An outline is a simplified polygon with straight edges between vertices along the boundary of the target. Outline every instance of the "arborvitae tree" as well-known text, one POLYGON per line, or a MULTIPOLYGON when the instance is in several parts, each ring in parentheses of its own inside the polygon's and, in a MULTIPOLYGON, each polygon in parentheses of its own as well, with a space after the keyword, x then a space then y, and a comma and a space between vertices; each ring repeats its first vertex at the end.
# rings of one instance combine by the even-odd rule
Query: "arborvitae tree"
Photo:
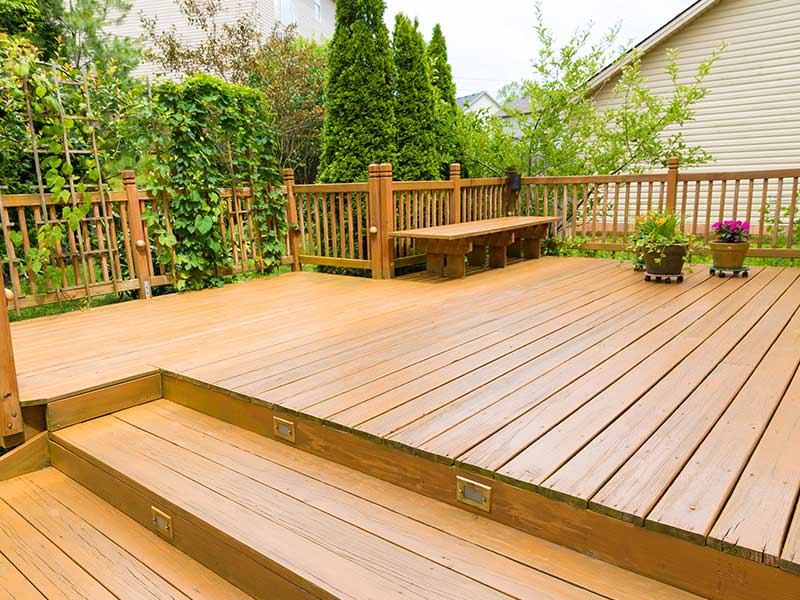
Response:
POLYGON ((438 91, 439 98, 444 104, 449 106, 453 109, 457 108, 456 97, 456 90, 452 75, 452 69, 448 62, 448 56, 446 42, 440 26, 437 23, 434 27, 431 39, 428 48, 428 53, 431 66, 431 74, 433 84, 438 91))
POLYGON ((420 180, 435 179, 439 177, 440 162, 436 146, 435 115, 435 96, 431 78, 426 46, 416 20, 412 23, 409 18, 402 14, 397 14, 393 39, 394 57, 396 72, 395 114, 397 129, 397 156, 394 169, 394 178, 404 180, 420 180))
POLYGON ((446 177, 449 172, 449 162, 463 162, 463 149, 456 131, 459 127, 458 120, 458 108, 456 100, 456 90, 452 75, 452 69, 448 62, 447 46, 440 25, 436 23, 428 48, 428 53, 431 70, 432 81, 436 97, 435 111, 437 152, 439 157, 441 173, 446 177))
POLYGON ((383 20, 385 5, 384 0, 338 0, 336 4, 336 25, 330 48, 329 76, 326 88, 326 115, 323 132, 320 180, 324 182, 335 182, 365 180, 368 176, 368 166, 372 163, 393 162, 395 125, 392 86, 392 57, 388 31, 383 20))

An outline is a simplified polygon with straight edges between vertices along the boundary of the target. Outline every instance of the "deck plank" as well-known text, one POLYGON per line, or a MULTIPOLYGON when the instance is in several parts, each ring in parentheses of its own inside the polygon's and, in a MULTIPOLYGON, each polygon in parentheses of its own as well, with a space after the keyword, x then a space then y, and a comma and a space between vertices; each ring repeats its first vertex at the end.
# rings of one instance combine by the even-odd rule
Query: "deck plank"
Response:
POLYGON ((125 411, 116 415, 119 419, 247 477, 345 522, 365 530, 386 541, 514 597, 527 597, 539 594, 562 598, 600 599, 597 595, 508 560, 468 543, 443 534, 427 525, 414 521, 374 503, 366 501, 347 492, 283 466, 275 460, 287 451, 279 448, 277 443, 264 440, 256 452, 239 449, 243 436, 238 430, 215 438, 209 437, 208 432, 200 432, 174 419, 166 419, 151 406, 143 406, 138 409, 125 411))
MULTIPOLYGON (((546 442, 540 452, 546 454, 552 449, 548 459, 553 464, 558 460, 564 460, 565 449, 574 455, 567 462, 545 480, 542 485, 551 496, 556 494, 584 506, 609 474, 580 452, 592 445, 607 427, 616 427, 623 437, 607 441, 605 450, 624 452, 626 444, 637 445, 647 438, 647 428, 641 427, 641 418, 628 421, 629 414, 648 415, 669 414, 685 399, 769 311, 779 299, 783 300, 777 319, 766 319, 775 325, 766 331, 775 337, 791 317, 795 307, 800 303, 800 286, 794 273, 784 271, 765 288, 730 318, 722 312, 719 321, 711 321, 710 335, 688 353, 684 347, 678 351, 679 363, 672 368, 665 363, 664 356, 671 348, 667 345, 641 365, 627 374, 561 423, 540 441, 546 442), (642 369, 648 368, 647 362, 656 363, 654 377, 642 369)), ((677 344, 682 334, 673 338, 671 344, 677 344)), ((688 335, 698 338, 699 332, 695 331, 688 335)))
MULTIPOLYGON (((96 600, 116 600, 114 596, 44 535, 29 523, 4 501, 0 501, 0 552, 49 600, 73 600, 77 599, 96 600)), ((0 486, 7 486, 9 482, 3 482, 0 486)))
POLYGON ((198 519, 228 534, 242 543, 242 547, 284 567, 284 573, 302 585, 307 582, 335 597, 447 599, 452 600, 466 597, 503 598, 507 596, 383 541, 370 534, 213 462, 146 433, 111 416, 58 431, 55 439, 88 452, 98 460, 128 474, 143 486, 156 490, 175 506, 183 507, 198 519))
POLYGON ((694 453, 691 458, 646 519, 646 525, 655 530, 671 532, 691 540, 703 543, 760 439, 800 362, 800 312, 794 317, 774 343, 756 370, 694 453))
POLYGON ((667 388, 662 395, 650 395, 647 402, 638 403, 585 448, 556 475, 565 477, 561 481, 574 481, 558 488, 581 498, 591 498, 590 508, 642 525, 646 516, 744 383, 755 369, 792 316, 798 304, 796 282, 792 287, 707 376, 679 407, 667 388))
MULTIPOLYGON (((490 472, 495 472, 559 421, 670 341, 672 337, 687 328, 741 288, 706 280, 699 285, 679 295, 669 303, 619 329, 611 336, 561 365, 542 382, 526 387, 505 398, 474 418, 477 423, 487 423, 486 434, 476 439, 457 438, 460 446, 454 446, 449 450, 456 454, 458 463, 475 467, 490 472)), ((445 435, 450 438, 460 432, 452 430, 445 435)))
POLYGON ((639 600, 643 597, 659 600, 692 595, 577 553, 485 518, 479 518, 455 507, 425 497, 344 466, 333 463, 308 453, 289 449, 285 445, 166 400, 159 400, 148 405, 154 414, 161 416, 163 421, 170 420, 224 443, 261 457, 339 490, 385 508, 445 534, 475 545, 522 564, 615 600, 639 600))
POLYGON ((725 506, 708 536, 709 545, 778 567, 785 536, 795 512, 800 485, 800 381, 800 370, 798 370, 725 506), (754 512, 752 506, 758 506, 758 510, 754 512))

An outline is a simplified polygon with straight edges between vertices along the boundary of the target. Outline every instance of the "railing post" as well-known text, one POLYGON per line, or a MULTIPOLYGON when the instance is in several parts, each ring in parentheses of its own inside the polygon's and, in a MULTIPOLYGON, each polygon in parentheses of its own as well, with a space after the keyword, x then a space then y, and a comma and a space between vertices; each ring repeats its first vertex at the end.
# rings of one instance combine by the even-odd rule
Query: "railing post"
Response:
POLYGON ((679 159, 676 157, 672 157, 668 160, 666 199, 666 211, 670 213, 676 212, 677 201, 678 171, 679 159))
POLYGON ((149 244, 145 238, 141 210, 135 178, 135 171, 126 169, 122 173, 127 202, 127 209, 131 240, 133 247, 133 257, 135 273, 139 281, 139 299, 148 299, 152 296, 150 281, 149 262, 146 254, 149 250, 149 244))
POLYGON ((292 271, 296 272, 301 270, 299 242, 300 233, 298 219, 296 202, 294 194, 294 184, 295 180, 293 168, 285 168, 283 171, 283 181, 286 188, 286 208, 288 248, 292 258, 292 271))
POLYGON ((369 253, 370 256, 372 279, 378 279, 382 278, 382 259, 381 240, 379 236, 381 220, 380 209, 381 203, 380 199, 381 189, 380 181, 381 177, 381 166, 377 164, 371 164, 369 167, 367 220, 369 253))
POLYGON ((394 240, 388 235, 394 230, 394 219, 395 215, 393 191, 393 178, 392 165, 388 163, 379 164, 380 174, 380 216, 379 235, 381 247, 381 277, 388 280, 394 276, 394 240))
POLYGON ((461 165, 458 163, 452 163, 450 166, 449 178, 453 185, 448 208, 448 224, 461 223, 461 165))
POLYGON ((508 216, 516 215, 517 211, 518 199, 519 191, 512 190, 512 182, 516 176, 517 170, 515 166, 511 166, 506 168, 507 176, 507 180, 505 194, 505 215, 508 216))
POLYGON ((8 301, 13 298, 13 293, 5 288, 1 268, 0 271, 0 285, 4 290, 3 297, 0 301, 0 417, 2 429, 0 433, 0 446, 7 448, 18 445, 24 441, 24 432, 17 377, 12 343, 8 309, 8 301))

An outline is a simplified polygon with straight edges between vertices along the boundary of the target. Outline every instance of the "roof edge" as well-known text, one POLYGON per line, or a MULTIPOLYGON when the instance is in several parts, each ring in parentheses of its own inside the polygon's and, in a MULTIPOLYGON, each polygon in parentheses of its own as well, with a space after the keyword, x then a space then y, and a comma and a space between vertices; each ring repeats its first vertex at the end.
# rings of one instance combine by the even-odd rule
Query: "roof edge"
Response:
POLYGON ((699 0, 685 9, 671 20, 652 33, 623 54, 618 60, 605 67, 591 78, 588 83, 588 91, 592 94, 600 86, 619 73, 633 60, 634 50, 638 50, 640 55, 643 54, 669 37, 673 34, 693 21, 722 0, 699 0))

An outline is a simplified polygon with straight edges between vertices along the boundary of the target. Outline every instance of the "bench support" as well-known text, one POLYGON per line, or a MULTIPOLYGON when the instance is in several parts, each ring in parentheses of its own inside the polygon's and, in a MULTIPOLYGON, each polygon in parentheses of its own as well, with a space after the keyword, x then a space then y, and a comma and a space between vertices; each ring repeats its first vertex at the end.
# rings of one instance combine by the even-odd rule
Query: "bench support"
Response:
POLYGON ((473 249, 468 255, 469 264, 472 266, 484 266, 486 259, 487 246, 482 244, 473 244, 473 249))
POLYGON ((426 269, 428 273, 439 276, 444 276, 445 260, 445 255, 428 252, 426 255, 426 269))
POLYGON ((466 274, 466 270, 465 257, 463 253, 459 253, 455 254, 447 254, 446 259, 445 276, 449 278, 464 278, 466 274))

